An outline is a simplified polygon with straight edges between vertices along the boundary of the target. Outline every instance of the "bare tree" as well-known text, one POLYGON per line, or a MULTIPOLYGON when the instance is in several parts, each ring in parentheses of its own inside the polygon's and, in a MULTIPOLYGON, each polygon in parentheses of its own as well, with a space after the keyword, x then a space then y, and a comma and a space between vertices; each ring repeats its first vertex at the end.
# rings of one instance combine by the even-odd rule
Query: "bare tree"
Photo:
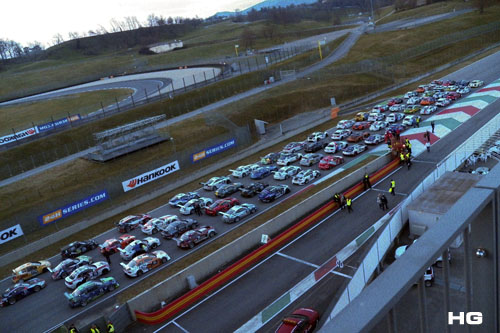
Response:
POLYGON ((118 32, 123 31, 122 26, 121 28, 121 23, 114 18, 110 20, 111 30, 111 32, 118 32))
POLYGON ((167 22, 168 25, 174 24, 174 19, 173 18, 169 16, 166 22, 167 22))
POLYGON ((254 32, 250 29, 246 27, 243 31, 240 37, 241 40, 241 44, 243 44, 245 48, 252 48, 256 39, 256 36, 254 32))
POLYGON ((69 32, 68 35, 70 40, 76 39, 80 38, 79 33, 77 32, 69 32))
POLYGON ((52 41, 53 41, 53 45, 57 45, 62 43, 63 42, 64 42, 63 36, 59 33, 58 33, 54 35, 52 41))
POLYGON ((99 28, 96 31, 96 33, 101 34, 107 34, 108 32, 104 26, 100 25, 99 24, 99 28))
POLYGON ((124 18, 124 23, 126 26, 128 31, 129 30, 133 30, 141 27, 141 26, 136 16, 129 16, 124 18))

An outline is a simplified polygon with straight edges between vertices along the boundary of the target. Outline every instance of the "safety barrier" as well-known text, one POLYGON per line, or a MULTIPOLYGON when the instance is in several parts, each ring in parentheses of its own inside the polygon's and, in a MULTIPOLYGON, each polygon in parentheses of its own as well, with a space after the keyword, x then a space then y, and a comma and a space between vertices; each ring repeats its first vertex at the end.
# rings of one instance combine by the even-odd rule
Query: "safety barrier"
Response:
MULTIPOLYGON (((151 297, 156 293, 167 293, 173 291, 165 285, 169 280, 177 282, 178 289, 180 280, 176 275, 129 301, 130 310, 139 322, 150 324, 157 324, 165 321, 175 315, 215 289, 233 278, 256 262, 316 223, 323 217, 336 208, 336 204, 329 199, 335 190, 340 191, 354 181, 355 185, 343 193, 348 197, 353 197, 363 191, 363 184, 357 181, 362 178, 365 170, 361 169, 305 200, 300 204, 292 208, 246 235, 241 237, 209 256, 197 262, 194 266, 202 265, 206 271, 214 256, 222 256, 220 251, 235 253, 244 251, 241 244, 254 245, 266 228, 269 234, 270 227, 279 230, 283 224, 294 220, 290 217, 300 215, 300 212, 308 211, 307 207, 313 205, 317 206, 317 202, 327 202, 318 209, 291 227, 281 233, 268 243, 260 247, 182 296, 178 298, 159 310, 151 313, 138 310, 136 308, 145 308, 144 303, 149 303, 149 307, 157 305, 159 300, 157 296, 151 297), (248 239, 253 239, 253 242, 248 242, 248 239)), ((366 173, 374 172, 371 176, 372 181, 376 182, 398 167, 398 160, 390 161, 390 155, 387 154, 366 166, 366 173)), ((187 276, 187 271, 180 272, 183 276, 187 276)), ((172 287, 176 286, 172 282, 172 287)))

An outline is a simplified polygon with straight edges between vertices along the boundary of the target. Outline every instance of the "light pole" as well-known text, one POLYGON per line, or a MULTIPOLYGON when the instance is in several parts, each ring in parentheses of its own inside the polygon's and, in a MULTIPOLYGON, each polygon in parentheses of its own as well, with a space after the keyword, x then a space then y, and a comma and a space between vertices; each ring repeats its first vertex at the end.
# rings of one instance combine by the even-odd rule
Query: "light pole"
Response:
POLYGON ((236 57, 240 56, 238 54, 238 49, 239 45, 237 44, 235 45, 235 49, 236 57))

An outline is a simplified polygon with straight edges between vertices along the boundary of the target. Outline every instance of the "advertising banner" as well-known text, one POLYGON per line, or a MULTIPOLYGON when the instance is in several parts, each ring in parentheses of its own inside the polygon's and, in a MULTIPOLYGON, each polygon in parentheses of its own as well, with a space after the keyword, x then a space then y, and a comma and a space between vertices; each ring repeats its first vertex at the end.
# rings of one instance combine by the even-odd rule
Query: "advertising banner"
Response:
POLYGON ((197 162, 203 159, 219 153, 236 146, 236 139, 232 139, 228 140, 211 147, 205 149, 197 153, 193 154, 192 154, 191 158, 193 163, 197 162))
POLYGON ((73 203, 67 205, 54 211, 47 213, 38 217, 39 222, 41 226, 44 226, 58 220, 71 215, 95 205, 109 199, 109 196, 106 190, 104 190, 87 197, 79 200, 73 203))
POLYGON ((6 144, 11 142, 35 135, 39 132, 38 131, 36 127, 26 129, 22 131, 12 134, 6 136, 0 137, 0 145, 6 144))
POLYGON ((129 191, 141 186, 177 171, 180 169, 178 161, 170 162, 170 163, 151 171, 147 172, 128 180, 122 182, 122 186, 124 191, 125 192, 129 191))
POLYGON ((71 121, 72 123, 81 119, 79 114, 75 115, 56 120, 52 122, 40 125, 37 126, 39 132, 43 132, 47 131, 52 130, 59 127, 69 125, 71 121))
POLYGON ((0 231, 0 244, 2 244, 14 239, 23 235, 22 227, 18 224, 14 226, 4 230, 0 231))

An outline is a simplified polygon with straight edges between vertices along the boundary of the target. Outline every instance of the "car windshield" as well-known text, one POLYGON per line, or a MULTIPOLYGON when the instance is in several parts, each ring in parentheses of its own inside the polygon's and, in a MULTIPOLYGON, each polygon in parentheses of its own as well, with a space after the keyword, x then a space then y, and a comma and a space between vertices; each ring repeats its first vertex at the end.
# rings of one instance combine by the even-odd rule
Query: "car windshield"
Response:
POLYGON ((62 269, 62 268, 70 265, 73 261, 72 259, 66 259, 64 260, 57 265, 54 269, 54 271, 58 271, 62 269))
POLYGON ((137 262, 135 260, 131 260, 128 264, 127 266, 130 266, 128 267, 133 268, 137 266, 137 262))

